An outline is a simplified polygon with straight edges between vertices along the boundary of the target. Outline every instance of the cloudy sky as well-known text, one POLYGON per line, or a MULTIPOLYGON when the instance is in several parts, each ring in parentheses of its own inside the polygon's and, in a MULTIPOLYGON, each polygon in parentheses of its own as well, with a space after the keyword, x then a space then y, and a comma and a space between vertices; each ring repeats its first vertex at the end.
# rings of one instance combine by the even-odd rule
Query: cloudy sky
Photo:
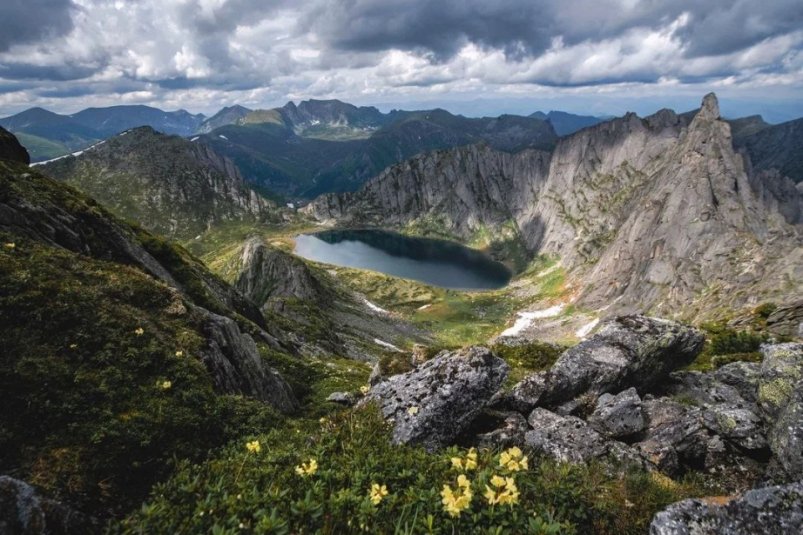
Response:
POLYGON ((0 115, 8 115, 36 105, 67 113, 91 106, 136 103, 208 113, 235 102, 250 107, 270 107, 305 98, 337 98, 358 104, 412 108, 439 106, 468 115, 518 113, 555 109, 597 114, 618 114, 630 109, 645 114, 663 106, 684 110, 697 106, 704 92, 717 91, 725 114, 761 113, 775 122, 803 115, 803 1, 795 0, 173 0, 1 0, 0 5, 0 115))

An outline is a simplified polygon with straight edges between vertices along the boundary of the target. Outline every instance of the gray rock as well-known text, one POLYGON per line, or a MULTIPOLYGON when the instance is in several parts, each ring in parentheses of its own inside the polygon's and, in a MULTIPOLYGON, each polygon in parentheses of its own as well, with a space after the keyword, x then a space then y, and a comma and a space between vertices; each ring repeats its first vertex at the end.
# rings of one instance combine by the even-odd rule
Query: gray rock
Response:
POLYGON ((702 412, 699 408, 683 405, 665 398, 658 399, 644 399, 643 406, 647 421, 647 429, 642 440, 632 446, 648 461, 662 471, 672 475, 681 473, 683 466, 688 464, 696 466, 704 462, 707 455, 711 437, 702 424, 702 412))
POLYGON ((43 497, 30 485, 22 481, 6 476, 0 476, 0 532, 4 535, 85 535, 100 532, 100 528, 96 520, 72 509, 60 502, 43 497))
POLYGON ((251 237, 244 243, 241 259, 242 267, 234 286, 253 302, 261 306, 266 306, 272 298, 292 298, 309 301, 326 300, 333 296, 313 275, 310 269, 303 261, 281 250, 267 246, 260 237, 251 237))
POLYGON ((610 394, 604 394, 598 398, 595 410, 588 418, 588 423, 596 430, 604 435, 615 438, 624 438, 641 432, 645 427, 645 421, 642 410, 642 403, 635 388, 630 388, 614 396, 610 394))
POLYGON ((768 444, 764 432, 762 420, 753 410, 733 405, 721 404, 710 407, 703 412, 703 423, 707 429, 719 436, 749 450, 765 449, 768 444))
MULTIPOLYGON (((792 302, 778 306, 767 318, 767 329, 776 334, 793 337, 803 338, 803 299, 798 299, 792 302)), ((803 193, 799 197, 803 204, 803 193)), ((798 186, 803 183, 802 181, 798 186)))
POLYGON ((762 362, 758 388, 758 403, 764 417, 769 424, 773 423, 788 402, 794 391, 795 386, 803 377, 803 343, 785 343, 783 344, 763 344, 760 349, 764 357, 762 362))
POLYGON ((714 378, 724 384, 736 389, 742 398, 747 402, 755 404, 757 401, 757 395, 761 370, 760 364, 748 362, 735 362, 725 365, 719 368, 712 373, 714 378))
POLYGON ((788 485, 753 489, 724 505, 718 505, 700 500, 685 500, 674 504, 655 515, 650 526, 649 535, 743 535, 753 533, 760 533, 766 535, 789 535, 803 532, 803 483, 798 482, 788 485))
POLYGON ((356 402, 356 398, 352 393, 346 392, 332 392, 325 400, 329 402, 334 403, 348 407, 353 406, 356 402))
POLYGON ((375 402, 386 419, 393 423, 393 442, 399 444, 420 444, 431 450, 448 444, 467 428, 502 384, 509 371, 508 365, 485 347, 472 347, 456 352, 443 352, 410 372, 393 376, 374 386, 359 405, 375 402))
POLYGON ((247 395, 266 402, 283 412, 289 412, 298 408, 298 403, 290 387, 276 370, 269 367, 262 358, 253 339, 246 333, 241 332, 236 322, 229 318, 215 314, 199 307, 194 307, 193 311, 201 315, 203 323, 203 330, 207 339, 207 346, 200 351, 200 356, 213 378, 216 388, 221 392, 247 395))
POLYGON ((774 458, 774 462, 778 464, 785 480, 803 479, 803 379, 797 384, 791 397, 779 414, 777 421, 769 433, 769 442, 774 458))
POLYGON ((740 390, 722 381, 713 373, 703 373, 695 371, 682 371, 671 374, 671 383, 666 386, 665 393, 679 399, 683 399, 687 401, 692 401, 698 406, 724 403, 736 405, 749 403, 743 397, 740 390))
POLYGON ((501 422, 497 428, 491 431, 484 433, 478 435, 476 440, 478 447, 495 448, 505 448, 523 444, 525 439, 525 435, 529 428, 526 418, 518 412, 503 412, 491 411, 493 416, 497 417, 501 422))
POLYGON ((533 429, 526 433, 524 443, 527 448, 535 453, 543 454, 561 462, 581 463, 593 460, 604 459, 641 464, 637 454, 624 444, 607 439, 589 426, 579 418, 571 416, 564 417, 542 408, 535 408, 528 418, 528 422, 533 429))
POLYGON ((528 410, 536 406, 554 406, 585 393, 599 394, 617 392, 634 385, 647 389, 666 378, 671 371, 692 361, 702 348, 705 336, 697 330, 672 321, 635 315, 619 317, 606 322, 597 334, 563 353, 549 371, 531 375, 513 387, 507 399, 508 403, 518 410, 528 410))

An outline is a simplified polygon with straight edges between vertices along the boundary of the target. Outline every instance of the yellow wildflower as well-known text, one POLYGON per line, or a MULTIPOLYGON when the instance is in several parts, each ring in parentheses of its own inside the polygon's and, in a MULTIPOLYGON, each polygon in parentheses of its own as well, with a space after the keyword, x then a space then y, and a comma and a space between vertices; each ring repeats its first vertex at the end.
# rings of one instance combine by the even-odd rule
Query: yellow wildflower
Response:
POLYGON ((462 511, 469 507, 473 496, 470 486, 470 481, 462 474, 458 477, 456 489, 452 489, 449 485, 445 484, 441 493, 444 509, 451 517, 458 517, 462 511))
POLYGON ((366 385, 362 385, 359 390, 362 395, 366 395, 370 390, 370 386, 366 385))
POLYGON ((3 246, 8 249, 15 249, 16 245, 15 243, 11 242, 3 244, 5 245, 3 246))
POLYGON ((180 350, 175 352, 175 356, 181 358, 179 357, 183 357, 184 354, 183 351, 180 350))
POLYGON ((473 470, 477 468, 477 453, 475 448, 471 448, 466 455, 465 459, 458 457, 452 457, 450 460, 454 468, 460 471, 468 471, 473 470))
POLYGON ((139 327, 133 331, 138 336, 144 334, 144 329, 141 327, 139 327))
POLYGON ((261 445, 259 441, 258 440, 254 440, 246 443, 246 448, 248 452, 253 453, 259 453, 261 450, 261 445))
POLYGON ((407 409, 407 413, 412 416, 416 415, 419 411, 419 407, 415 406, 412 406, 407 409))
POLYGON ((77 344, 73 343, 74 344, 70 344, 69 347, 71 349, 75 349, 79 346, 77 344))
POLYGON ((381 502, 384 497, 388 495, 388 491, 386 485, 382 484, 373 483, 370 490, 370 499, 373 505, 377 505, 381 502))
POLYGON ((491 485, 486 485, 484 495, 489 505, 513 505, 517 503, 520 494, 516 485, 514 478, 510 477, 502 477, 495 474, 490 480, 491 485))
POLYGON ((295 472, 299 475, 303 477, 307 477, 312 475, 316 472, 318 468, 318 464, 316 460, 311 457, 308 462, 302 464, 295 467, 295 472))
POLYGON ((168 380, 166 380, 158 383, 158 385, 161 389, 166 390, 170 389, 172 386, 172 382, 168 380))
POLYGON ((514 472, 528 469, 528 459, 519 448, 514 446, 500 454, 499 466, 514 472))

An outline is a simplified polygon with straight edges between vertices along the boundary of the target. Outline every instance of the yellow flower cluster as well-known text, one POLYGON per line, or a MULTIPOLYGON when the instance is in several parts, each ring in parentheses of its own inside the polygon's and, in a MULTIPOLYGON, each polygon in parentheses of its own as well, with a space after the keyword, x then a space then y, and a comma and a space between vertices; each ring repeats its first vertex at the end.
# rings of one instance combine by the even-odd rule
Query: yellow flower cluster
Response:
POLYGON ((452 457, 451 461, 453 468, 459 471, 469 471, 477 469, 477 453, 475 448, 471 448, 466 455, 465 459, 458 457, 452 457))
POLYGON ((168 380, 163 381, 159 382, 156 384, 163 390, 169 390, 172 386, 172 382, 168 380))
POLYGON ((407 413, 412 416, 416 415, 419 411, 419 407, 417 406, 412 406, 407 409, 407 413))
POLYGON ((175 356, 181 358, 179 357, 183 357, 184 354, 183 351, 180 350, 175 352, 175 356))
POLYGON ((484 496, 490 505, 513 505, 518 503, 519 493, 515 481, 513 477, 502 477, 498 475, 494 475, 490 480, 491 485, 486 485, 484 496))
POLYGON ((299 475, 303 477, 307 477, 312 475, 316 472, 318 468, 318 464, 315 459, 311 458, 308 462, 302 464, 295 467, 295 472, 299 475))
POLYGON ((5 245, 3 246, 8 249, 15 249, 16 245, 15 243, 11 242, 3 244, 5 245))
POLYGON ((445 484, 441 493, 444 509, 451 517, 458 517, 463 511, 469 507, 473 496, 471 489, 471 484, 464 474, 459 474, 457 481, 457 488, 453 490, 450 486, 445 484))
POLYGON ((362 395, 366 395, 370 390, 370 386, 366 385, 362 385, 359 390, 362 395))
POLYGON ((369 493, 371 502, 375 505, 377 505, 381 502, 384 497, 388 495, 388 490, 385 484, 381 484, 373 483, 369 493))
POLYGON ((246 443, 246 448, 248 452, 253 453, 259 453, 261 450, 261 445, 259 441, 258 440, 254 440, 246 443))
POLYGON ((139 327, 133 331, 138 336, 144 334, 144 329, 141 327, 139 327))
POLYGON ((528 459, 519 448, 514 446, 500 454, 499 466, 513 472, 515 472, 528 469, 528 459))

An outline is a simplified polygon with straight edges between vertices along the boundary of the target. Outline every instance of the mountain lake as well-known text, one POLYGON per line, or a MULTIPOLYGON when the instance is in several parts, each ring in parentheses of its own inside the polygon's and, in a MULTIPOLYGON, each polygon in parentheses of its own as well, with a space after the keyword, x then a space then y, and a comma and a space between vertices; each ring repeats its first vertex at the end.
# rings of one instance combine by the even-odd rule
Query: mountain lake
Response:
POLYGON ((511 273, 507 267, 481 252, 450 241, 406 236, 388 231, 368 229, 353 230, 335 230, 300 235, 295 238, 295 253, 306 259, 340 266, 377 271, 392 276, 409 279, 444 288, 467 290, 485 290, 501 288, 510 281, 511 273))

